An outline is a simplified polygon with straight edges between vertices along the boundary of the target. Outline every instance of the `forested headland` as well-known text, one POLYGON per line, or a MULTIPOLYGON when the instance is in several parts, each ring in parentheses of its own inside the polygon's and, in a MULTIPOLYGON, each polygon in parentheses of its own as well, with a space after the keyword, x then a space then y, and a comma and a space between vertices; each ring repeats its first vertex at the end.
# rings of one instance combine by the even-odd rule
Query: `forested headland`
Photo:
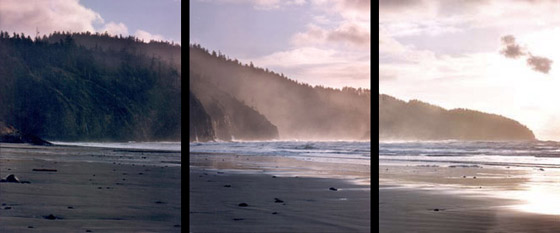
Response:
POLYGON ((175 44, 159 41, 144 42, 134 37, 111 36, 103 34, 56 32, 50 35, 39 36, 33 39, 23 34, 10 34, 6 32, 0 32, 0 120, 26 134, 33 135, 49 140, 88 141, 117 141, 180 140, 181 136, 181 47, 175 44))
POLYGON ((441 107, 416 100, 411 100, 406 102, 385 94, 379 94, 379 136, 380 140, 468 140, 491 141, 518 140, 536 140, 533 132, 525 126, 514 120, 503 116, 466 109, 455 109, 447 110, 441 107))

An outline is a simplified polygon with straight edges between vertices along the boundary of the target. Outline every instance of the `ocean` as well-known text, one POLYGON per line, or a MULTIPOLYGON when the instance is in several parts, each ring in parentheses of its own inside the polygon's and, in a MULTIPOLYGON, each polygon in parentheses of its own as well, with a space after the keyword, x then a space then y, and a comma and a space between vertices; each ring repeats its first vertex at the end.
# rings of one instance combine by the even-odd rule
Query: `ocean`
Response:
POLYGON ((241 141, 235 141, 233 142, 208 142, 202 143, 198 142, 190 143, 190 152, 205 153, 228 154, 248 155, 277 156, 288 157, 302 160, 318 162, 370 165, 371 151, 371 147, 370 142, 358 141, 249 141, 245 142, 241 141))
POLYGON ((379 142, 379 163, 386 165, 395 165, 412 164, 458 166, 480 166, 484 165, 493 166, 508 166, 525 167, 560 168, 560 142, 546 141, 492 142, 486 142, 446 141, 441 141, 437 142, 379 142))

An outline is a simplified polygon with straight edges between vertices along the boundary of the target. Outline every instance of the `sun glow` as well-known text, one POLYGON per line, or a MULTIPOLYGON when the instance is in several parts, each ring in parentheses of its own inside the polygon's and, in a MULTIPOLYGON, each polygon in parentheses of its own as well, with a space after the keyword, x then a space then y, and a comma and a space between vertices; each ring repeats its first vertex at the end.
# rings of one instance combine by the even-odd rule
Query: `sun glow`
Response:
POLYGON ((543 214, 554 215, 560 215, 560 183, 545 183, 547 184, 539 183, 535 183, 533 184, 529 184, 529 188, 518 195, 520 199, 527 203, 515 206, 516 209, 527 212, 543 214))

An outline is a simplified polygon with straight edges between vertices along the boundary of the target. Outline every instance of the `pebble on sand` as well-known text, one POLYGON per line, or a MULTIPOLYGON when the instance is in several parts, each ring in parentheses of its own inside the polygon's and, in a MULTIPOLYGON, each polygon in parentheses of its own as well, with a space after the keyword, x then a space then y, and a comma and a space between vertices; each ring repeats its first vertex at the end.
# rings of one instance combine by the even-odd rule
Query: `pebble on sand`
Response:
POLYGON ((55 216, 52 214, 51 214, 47 216, 43 216, 43 218, 50 220, 61 219, 60 217, 55 216))
POLYGON ((329 190, 335 191, 339 190, 337 188, 331 187, 330 186, 329 190))
POLYGON ((238 206, 242 207, 246 207, 249 205, 246 203, 241 203, 239 204, 238 205, 238 206))

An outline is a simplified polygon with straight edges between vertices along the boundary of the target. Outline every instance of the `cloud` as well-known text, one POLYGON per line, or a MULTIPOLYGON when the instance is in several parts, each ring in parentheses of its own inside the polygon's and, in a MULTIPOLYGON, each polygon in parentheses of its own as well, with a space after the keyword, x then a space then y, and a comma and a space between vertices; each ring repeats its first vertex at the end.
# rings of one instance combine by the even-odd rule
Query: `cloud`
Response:
POLYGON ((148 42, 152 40, 157 41, 161 41, 165 40, 163 36, 158 34, 152 34, 146 31, 140 29, 136 31, 134 35, 138 38, 143 40, 146 42, 148 42))
POLYGON ((105 25, 100 31, 101 33, 106 32, 111 35, 129 35, 128 29, 126 25, 122 23, 108 22, 110 23, 105 24, 105 25))
POLYGON ((371 35, 370 24, 370 0, 341 0, 337 1, 329 0, 313 0, 312 5, 321 12, 312 19, 319 24, 308 24, 306 31, 297 33, 292 36, 291 42, 297 46, 312 46, 333 44, 334 45, 341 45, 361 49, 369 49, 370 45, 371 35))
POLYGON ((529 55, 529 57, 527 60, 527 64, 532 67, 533 70, 547 74, 551 68, 551 63, 552 65, 553 61, 547 58, 529 55))
POLYGON ((333 49, 325 49, 314 47, 302 47, 289 50, 277 52, 265 56, 252 59, 242 59, 247 63, 251 61, 257 66, 264 67, 280 72, 289 73, 289 78, 293 78, 314 85, 321 85, 335 87, 347 86, 362 87, 369 87, 370 81, 370 57, 357 52, 340 51, 333 49))
POLYGON ((50 33, 54 31, 64 31, 79 32, 88 31, 95 32, 94 24, 103 23, 103 20, 99 13, 87 8, 80 4, 78 0, 53 0, 49 1, 37 0, 22 1, 18 0, 1 0, 0 5, 0 30, 22 33, 35 36, 37 28, 42 35, 50 33))
POLYGON ((515 41, 515 37, 511 35, 506 35, 501 38, 502 42, 506 47, 499 52, 505 56, 505 57, 514 59, 525 55, 525 54, 522 50, 522 49, 515 41))
POLYGON ((551 68, 552 60, 545 57, 534 56, 529 52, 525 53, 520 46, 516 43, 514 35, 506 35, 501 38, 502 43, 507 46, 499 52, 505 56, 505 57, 514 59, 518 58, 522 56, 528 55, 527 61, 527 65, 529 65, 533 70, 547 74, 551 68))
POLYGON ((308 30, 304 32, 296 33, 292 38, 292 43, 299 46, 304 45, 321 45, 326 43, 343 44, 360 48, 369 48, 370 44, 370 33, 364 28, 360 25, 352 23, 345 23, 340 25, 336 29, 330 30, 324 29, 314 24, 308 24, 308 30))
POLYGON ((245 4, 251 4, 255 10, 271 10, 280 9, 287 6, 291 6, 295 5, 298 6, 306 4, 307 0, 199 0, 197 1, 206 2, 222 3, 245 4))

